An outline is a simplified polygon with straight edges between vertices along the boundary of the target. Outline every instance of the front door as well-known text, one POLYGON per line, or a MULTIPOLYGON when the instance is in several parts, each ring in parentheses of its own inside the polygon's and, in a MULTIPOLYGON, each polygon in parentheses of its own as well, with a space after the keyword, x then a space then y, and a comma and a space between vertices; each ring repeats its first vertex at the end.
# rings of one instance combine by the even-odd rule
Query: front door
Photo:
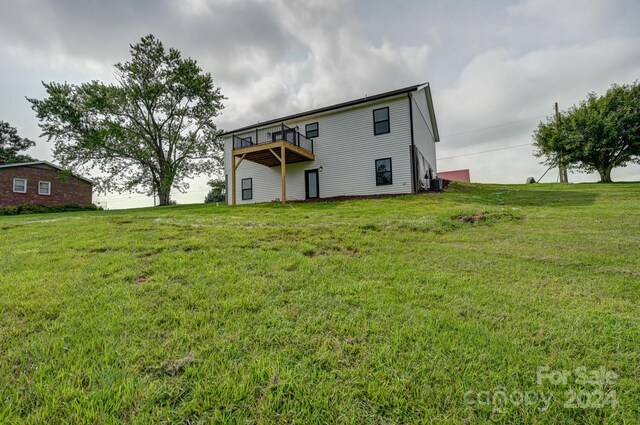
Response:
POLYGON ((319 176, 318 169, 311 170, 305 170, 305 177, 306 199, 319 198, 319 176))

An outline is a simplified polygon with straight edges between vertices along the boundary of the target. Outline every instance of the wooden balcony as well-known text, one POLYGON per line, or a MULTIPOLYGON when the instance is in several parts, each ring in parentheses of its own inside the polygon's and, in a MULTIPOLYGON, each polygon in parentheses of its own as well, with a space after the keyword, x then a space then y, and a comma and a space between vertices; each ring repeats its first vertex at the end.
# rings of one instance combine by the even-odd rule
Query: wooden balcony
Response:
POLYGON ((239 148, 233 150, 233 156, 242 158, 242 159, 270 167, 281 166, 281 154, 282 148, 284 148, 286 164, 290 164, 315 160, 315 154, 309 151, 284 140, 278 140, 270 143, 260 144, 239 148))
POLYGON ((314 141, 300 134, 297 130, 281 124, 279 126, 261 129, 257 129, 253 132, 243 134, 239 136, 233 134, 232 165, 232 204, 236 205, 236 171, 239 165, 245 160, 260 164, 269 167, 281 166, 282 203, 286 203, 286 165, 315 160, 314 147, 314 141))
POLYGON ((315 159, 314 152, 314 141, 299 133, 298 128, 291 128, 283 124, 258 129, 245 133, 233 135, 233 156, 244 156, 244 159, 267 166, 272 167, 280 165, 280 161, 277 157, 273 155, 274 151, 279 153, 281 146, 284 146, 286 151, 285 155, 287 163, 294 163, 307 161, 315 159))

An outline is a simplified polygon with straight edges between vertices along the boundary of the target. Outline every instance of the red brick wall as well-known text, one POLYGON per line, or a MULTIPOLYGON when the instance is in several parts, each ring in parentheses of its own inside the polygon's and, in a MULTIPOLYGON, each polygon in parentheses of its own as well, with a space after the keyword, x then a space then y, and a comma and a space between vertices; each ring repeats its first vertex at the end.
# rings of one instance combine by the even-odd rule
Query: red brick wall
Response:
POLYGON ((24 204, 57 205, 73 203, 84 205, 92 204, 92 185, 87 182, 76 177, 70 177, 67 181, 63 181, 58 178, 60 171, 43 165, 27 166, 0 168, 0 207, 24 204), (27 179, 27 193, 19 193, 13 192, 13 178, 22 178, 27 179), (51 195, 38 195, 38 185, 40 181, 47 181, 51 183, 51 195))

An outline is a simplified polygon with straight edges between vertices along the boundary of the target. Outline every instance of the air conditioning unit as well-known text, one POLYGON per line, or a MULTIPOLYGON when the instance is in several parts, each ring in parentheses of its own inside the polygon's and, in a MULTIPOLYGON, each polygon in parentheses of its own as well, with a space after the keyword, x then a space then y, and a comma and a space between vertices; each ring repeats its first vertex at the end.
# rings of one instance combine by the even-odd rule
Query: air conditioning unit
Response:
POLYGON ((436 179, 429 179, 428 182, 428 190, 435 191, 439 191, 443 190, 443 180, 439 178, 434 178, 436 179))

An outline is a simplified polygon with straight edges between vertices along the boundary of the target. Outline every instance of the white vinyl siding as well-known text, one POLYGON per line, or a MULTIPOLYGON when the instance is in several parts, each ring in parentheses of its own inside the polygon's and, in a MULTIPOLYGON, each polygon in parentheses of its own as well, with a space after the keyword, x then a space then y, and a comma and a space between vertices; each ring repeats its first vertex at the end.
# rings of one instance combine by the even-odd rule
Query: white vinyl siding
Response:
MULTIPOLYGON (((287 165, 287 200, 305 199, 305 170, 323 168, 318 174, 319 180, 320 198, 324 198, 345 195, 365 195, 411 193, 410 147, 411 141, 409 102, 408 95, 404 94, 394 98, 358 105, 343 109, 285 122, 291 128, 298 126, 302 133, 308 123, 319 122, 320 135, 314 139, 314 152, 317 160, 287 165), (381 186, 376 185, 375 159, 391 158, 393 165, 393 184, 381 186), (373 110, 389 106, 390 133, 374 135, 373 110)), ((269 167, 244 160, 236 170, 236 204, 264 202, 270 202, 281 198, 281 172, 279 166, 269 167), (241 182, 245 178, 253 178, 253 200, 242 201, 241 182)), ((225 136, 225 172, 232 178, 232 135, 225 136)), ((232 195, 229 191, 228 202, 232 202, 232 195)), ((235 136, 243 137, 242 133, 235 136)), ((230 192, 232 187, 230 180, 230 192)))
POLYGON ((424 89, 411 93, 413 103, 412 106, 414 134, 414 143, 431 166, 434 172, 437 172, 436 153, 435 139, 433 133, 427 101, 426 93, 426 89, 424 89))

